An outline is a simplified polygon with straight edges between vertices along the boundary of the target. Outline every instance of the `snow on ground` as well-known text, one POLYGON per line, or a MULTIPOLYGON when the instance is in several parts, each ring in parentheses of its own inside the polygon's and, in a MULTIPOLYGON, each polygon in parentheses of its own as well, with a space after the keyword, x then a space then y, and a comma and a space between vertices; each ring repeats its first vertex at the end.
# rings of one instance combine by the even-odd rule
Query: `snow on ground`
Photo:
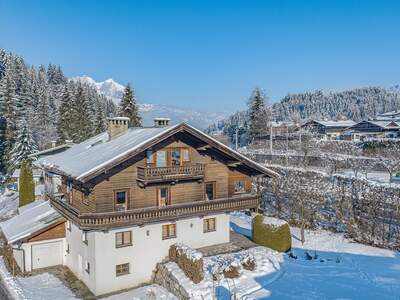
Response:
MULTIPOLYGON (((396 185, 399 183, 394 182, 390 183, 390 176, 388 172, 370 171, 371 172, 367 172, 367 177, 364 172, 359 172, 357 175, 359 178, 366 179, 369 181, 376 183, 385 184, 392 184, 396 185)), ((344 169, 346 170, 341 170, 336 173, 336 174, 351 177, 355 177, 354 171, 349 169, 344 169)))
MULTIPOLYGON (((37 275, 25 277, 12 277, 6 268, 4 264, 3 258, 0 257, 0 275, 5 283, 8 290, 14 299, 19 300, 77 300, 73 293, 56 277, 48 273, 44 273, 37 275)), ((177 298, 160 286, 154 284, 152 285, 140 287, 126 292, 103 298, 105 300, 148 300, 158 299, 165 300, 177 300, 177 298)))
POLYGON ((6 190, 3 194, 0 194, 0 221, 5 220, 11 217, 17 213, 19 198, 18 192, 10 191, 6 190))
MULTIPOLYGON (((276 272, 259 276, 255 275, 254 280, 264 287, 243 298, 245 299, 400 299, 400 253, 356 243, 346 238, 340 233, 333 233, 322 230, 305 232, 306 242, 302 245, 299 238, 300 233, 298 228, 291 228, 292 234, 292 246, 293 252, 297 259, 291 258, 284 253, 282 263, 276 272), (312 256, 316 259, 308 259, 312 256), (308 252, 309 257, 305 258, 308 252)), ((231 228, 242 233, 251 232, 251 217, 239 213, 231 214, 231 228)))
POLYGON ((272 280, 281 275, 280 265, 283 261, 283 255, 264 247, 257 247, 231 254, 226 254, 208 257, 203 258, 205 275, 203 280, 199 284, 194 284, 183 272, 176 263, 171 262, 166 265, 169 270, 177 279, 193 299, 213 299, 213 293, 217 294, 217 299, 229 299, 230 293, 235 293, 238 298, 242 299, 247 297, 252 293, 262 289, 263 285, 268 283, 257 279, 264 276, 271 275, 268 281, 272 280), (232 279, 226 279, 223 277, 218 281, 213 281, 211 273, 211 269, 221 260, 228 260, 232 257, 240 256, 248 251, 257 260, 256 270, 250 271, 242 269, 240 278, 232 279))

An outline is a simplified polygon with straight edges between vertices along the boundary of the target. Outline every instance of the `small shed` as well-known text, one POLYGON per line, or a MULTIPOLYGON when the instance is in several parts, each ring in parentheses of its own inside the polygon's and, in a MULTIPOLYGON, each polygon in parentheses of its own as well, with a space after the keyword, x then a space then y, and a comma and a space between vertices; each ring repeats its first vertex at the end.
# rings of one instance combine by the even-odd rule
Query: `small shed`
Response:
POLYGON ((56 211, 51 207, 48 201, 40 200, 19 208, 19 214, 0 224, 0 225, 8 244, 12 247, 14 257, 18 265, 22 272, 29 272, 33 270, 63 264, 65 256, 65 219, 56 211))

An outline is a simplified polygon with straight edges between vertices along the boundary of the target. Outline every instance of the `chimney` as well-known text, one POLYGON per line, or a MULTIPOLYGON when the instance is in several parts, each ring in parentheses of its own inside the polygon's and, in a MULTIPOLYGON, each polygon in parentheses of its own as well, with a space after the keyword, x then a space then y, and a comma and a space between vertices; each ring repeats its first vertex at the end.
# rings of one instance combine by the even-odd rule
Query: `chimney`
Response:
POLYGON ((170 119, 168 118, 154 118, 154 127, 164 127, 169 126, 170 119))
POLYGON ((112 118, 108 118, 108 128, 109 140, 111 140, 118 136, 123 134, 124 133, 128 130, 129 121, 129 117, 114 117, 112 118))

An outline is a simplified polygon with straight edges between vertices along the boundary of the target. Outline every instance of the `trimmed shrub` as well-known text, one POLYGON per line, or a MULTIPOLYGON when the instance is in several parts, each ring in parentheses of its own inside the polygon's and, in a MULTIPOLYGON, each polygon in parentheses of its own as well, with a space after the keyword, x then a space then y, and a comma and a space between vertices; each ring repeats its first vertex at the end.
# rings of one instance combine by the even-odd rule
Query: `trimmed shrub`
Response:
POLYGON ((232 262, 232 263, 225 267, 223 271, 223 274, 225 278, 238 278, 240 274, 240 265, 236 262, 232 262))
POLYGON ((241 259, 241 264, 244 269, 252 271, 254 270, 256 266, 256 262, 254 256, 250 254, 249 254, 245 256, 241 259))
POLYGON ((291 249, 291 238, 290 227, 286 222, 278 220, 278 222, 274 222, 268 223, 268 219, 273 219, 268 217, 265 221, 263 215, 257 215, 253 220, 253 224, 252 237, 253 241, 258 244, 272 249, 281 252, 285 252, 291 249))
POLYGON ((204 277, 203 262, 203 257, 201 253, 181 243, 173 244, 169 249, 169 257, 171 261, 175 262, 179 266, 186 276, 190 279, 196 284, 202 281, 204 277))
POLYGON ((19 205, 20 207, 32 202, 35 201, 35 189, 32 172, 30 164, 25 159, 21 164, 20 174, 19 179, 19 205))

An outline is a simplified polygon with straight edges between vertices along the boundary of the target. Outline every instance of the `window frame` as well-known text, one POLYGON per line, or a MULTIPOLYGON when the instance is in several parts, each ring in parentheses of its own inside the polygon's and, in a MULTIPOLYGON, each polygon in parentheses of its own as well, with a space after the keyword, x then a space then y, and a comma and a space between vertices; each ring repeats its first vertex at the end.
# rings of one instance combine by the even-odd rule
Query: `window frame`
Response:
POLYGON ((166 224, 162 225, 162 240, 166 240, 176 238, 177 236, 177 228, 176 223, 172 223, 170 224, 166 224), (170 235, 170 226, 173 226, 174 228, 174 235, 170 235), (167 235, 164 235, 164 230, 165 226, 168 226, 167 233, 167 235))
POLYGON ((216 199, 216 181, 206 181, 208 182, 204 182, 204 200, 209 201, 211 201, 216 199), (207 185, 212 185, 213 187, 213 198, 211 199, 207 199, 207 185))
POLYGON ((113 190, 114 200, 114 211, 125 211, 129 209, 129 204, 130 192, 129 194, 130 189, 128 188, 125 188, 121 189, 115 189, 113 190), (125 209, 123 210, 117 210, 117 193, 119 192, 125 192, 125 209))
POLYGON ((162 207, 166 206, 171 205, 171 188, 168 186, 161 186, 156 188, 156 198, 157 204, 156 202, 157 207, 162 207), (161 189, 166 189, 167 191, 167 197, 166 202, 164 206, 161 206, 160 203, 161 198, 160 195, 161 189))
POLYGON ((246 181, 242 179, 238 179, 234 181, 234 183, 233 190, 234 194, 241 194, 246 193, 246 181), (243 182, 243 190, 241 191, 236 191, 236 186, 238 182, 243 182))
POLYGON ((133 245, 132 240, 132 231, 130 230, 126 231, 122 231, 118 232, 115 233, 115 248, 121 248, 131 246, 133 245), (117 234, 122 234, 122 244, 118 244, 117 234), (125 233, 129 233, 129 243, 126 243, 125 240, 125 233))
POLYGON ((117 277, 130 274, 130 263, 122 263, 124 264, 119 264, 115 266, 115 271, 116 277, 117 277))
POLYGON ((203 219, 203 233, 207 233, 216 231, 216 218, 214 217, 212 218, 207 218, 203 219), (213 220, 213 227, 211 230, 210 227, 210 220, 213 220))
POLYGON ((186 163, 191 161, 191 156, 189 147, 182 147, 181 150, 181 156, 182 160, 181 163, 186 163), (187 153, 187 157, 188 156, 187 160, 184 159, 184 155, 186 149, 187 153))

